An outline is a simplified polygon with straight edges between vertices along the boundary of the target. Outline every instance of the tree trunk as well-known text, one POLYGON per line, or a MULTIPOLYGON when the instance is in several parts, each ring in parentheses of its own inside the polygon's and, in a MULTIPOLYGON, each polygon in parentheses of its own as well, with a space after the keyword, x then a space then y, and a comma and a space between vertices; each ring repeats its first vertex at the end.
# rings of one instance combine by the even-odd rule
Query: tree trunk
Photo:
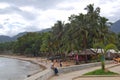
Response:
POLYGON ((103 53, 101 56, 101 66, 102 70, 105 70, 105 59, 103 53))
POLYGON ((87 64, 87 55, 86 51, 87 41, 86 35, 85 33, 83 40, 84 47, 85 53, 85 61, 87 64))

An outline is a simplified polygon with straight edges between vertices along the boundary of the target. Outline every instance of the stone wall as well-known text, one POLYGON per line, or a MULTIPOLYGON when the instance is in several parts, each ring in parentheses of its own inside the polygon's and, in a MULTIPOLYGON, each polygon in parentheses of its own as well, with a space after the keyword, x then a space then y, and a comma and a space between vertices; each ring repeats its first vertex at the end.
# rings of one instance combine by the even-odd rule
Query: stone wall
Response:
POLYGON ((54 75, 54 74, 53 70, 49 69, 47 69, 43 71, 36 74, 25 79, 23 80, 47 80, 54 75))
MULTIPOLYGON (((75 71, 76 71, 88 68, 93 67, 100 66, 101 64, 101 62, 98 62, 94 63, 90 63, 86 64, 76 65, 66 67, 58 68, 59 72, 59 74, 64 73, 75 71)), ((27 79, 24 80, 47 80, 54 75, 54 73, 52 69, 49 68, 47 69, 32 76, 27 78, 27 79)), ((108 61, 104 64, 110 64, 113 62, 110 61, 108 61)))
MULTIPOLYGON (((94 62, 96 63, 91 63, 78 65, 69 66, 67 67, 59 68, 59 73, 65 73, 75 71, 84 69, 92 67, 100 66, 101 64, 101 62, 94 62)), ((111 61, 106 61, 105 64, 111 64, 113 62, 111 61)))

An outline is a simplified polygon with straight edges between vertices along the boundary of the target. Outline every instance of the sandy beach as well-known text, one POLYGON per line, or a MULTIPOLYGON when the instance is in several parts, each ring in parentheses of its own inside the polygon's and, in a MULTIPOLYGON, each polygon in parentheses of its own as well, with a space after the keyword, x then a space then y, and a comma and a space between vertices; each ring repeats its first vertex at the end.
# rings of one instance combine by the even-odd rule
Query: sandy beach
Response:
MULTIPOLYGON (((24 56, 10 55, 0 55, 0 57, 4 57, 18 59, 28 61, 38 64, 41 66, 43 66, 45 68, 49 68, 50 66, 51 60, 46 59, 48 58, 36 57, 28 57, 24 56)), ((62 67, 71 66, 71 65, 75 65, 75 62, 73 61, 66 61, 62 62, 62 67)), ((55 65, 56 67, 60 67, 60 63, 58 62, 56 62, 55 65)))

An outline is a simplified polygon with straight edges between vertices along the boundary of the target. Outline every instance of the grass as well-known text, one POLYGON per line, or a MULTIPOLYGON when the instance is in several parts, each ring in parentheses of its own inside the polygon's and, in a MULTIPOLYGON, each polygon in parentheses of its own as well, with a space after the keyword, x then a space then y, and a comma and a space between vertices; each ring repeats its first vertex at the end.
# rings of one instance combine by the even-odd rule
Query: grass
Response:
POLYGON ((117 75, 119 74, 109 71, 105 71, 101 69, 97 69, 97 70, 90 72, 89 72, 83 75, 117 75))

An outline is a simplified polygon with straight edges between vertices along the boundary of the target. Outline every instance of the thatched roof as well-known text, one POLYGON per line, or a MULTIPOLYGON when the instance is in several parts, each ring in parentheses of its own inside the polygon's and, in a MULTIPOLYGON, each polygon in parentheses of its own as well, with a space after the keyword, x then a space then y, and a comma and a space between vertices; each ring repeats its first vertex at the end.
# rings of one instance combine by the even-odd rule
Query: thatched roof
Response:
POLYGON ((67 55, 70 56, 77 54, 80 55, 87 55, 85 54, 90 55, 95 55, 96 53, 90 49, 85 49, 87 50, 79 51, 79 53, 76 51, 72 51, 72 52, 67 55))
POLYGON ((79 55, 95 55, 95 54, 92 50, 88 49, 85 49, 87 50, 83 50, 82 53, 81 51, 79 55))
MULTIPOLYGON (((95 49, 91 48, 92 51, 96 53, 104 53, 105 52, 104 49, 95 49)), ((113 49, 109 49, 108 51, 107 49, 107 53, 120 53, 120 51, 117 52, 117 51, 113 49)))
POLYGON ((95 49, 91 48, 92 51, 96 53, 104 53, 105 52, 104 49, 95 49))
POLYGON ((113 49, 111 49, 106 52, 108 53, 119 53, 113 49))

